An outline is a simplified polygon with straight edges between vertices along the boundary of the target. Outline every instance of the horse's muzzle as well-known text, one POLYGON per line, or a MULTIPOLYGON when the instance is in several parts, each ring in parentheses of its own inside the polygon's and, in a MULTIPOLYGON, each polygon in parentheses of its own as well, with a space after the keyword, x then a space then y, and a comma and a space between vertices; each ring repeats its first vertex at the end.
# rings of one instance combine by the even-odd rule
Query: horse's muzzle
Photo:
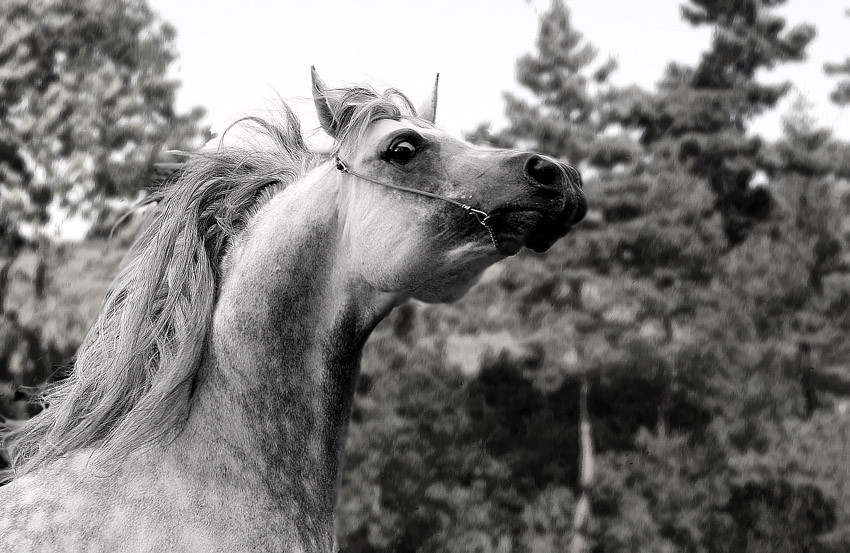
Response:
POLYGON ((491 217, 492 225, 498 241, 498 251, 505 255, 514 255, 524 246, 536 252, 545 252, 586 216, 587 206, 581 175, 574 167, 537 154, 531 154, 524 163, 523 174, 531 189, 521 203, 516 201, 493 210, 491 217))

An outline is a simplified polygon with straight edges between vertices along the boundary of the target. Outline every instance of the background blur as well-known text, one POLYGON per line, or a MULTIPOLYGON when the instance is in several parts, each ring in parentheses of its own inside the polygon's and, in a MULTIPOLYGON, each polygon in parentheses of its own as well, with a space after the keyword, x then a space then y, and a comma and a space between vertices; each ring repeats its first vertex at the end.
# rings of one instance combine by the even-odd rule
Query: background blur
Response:
MULTIPOLYGON (((35 386, 62 376, 98 311, 101 299, 141 221, 120 216, 174 167, 164 150, 198 149, 237 116, 272 108, 278 97, 309 97, 308 67, 314 63, 330 84, 364 81, 403 89, 418 103, 441 71, 440 125, 477 143, 537 149, 581 167, 591 209, 586 220, 545 256, 525 253, 492 269, 463 301, 449 306, 405 305, 379 327, 367 345, 350 433, 339 513, 341 547, 347 552, 546 552, 550 551, 843 552, 850 550, 850 344, 850 40, 850 3, 845 1, 751 0, 419 2, 242 2, 229 6, 158 0, 6 0, 0 3, 0 414, 19 419, 39 411, 29 400, 35 386)), ((292 102, 314 140, 321 142, 308 100, 292 102)))

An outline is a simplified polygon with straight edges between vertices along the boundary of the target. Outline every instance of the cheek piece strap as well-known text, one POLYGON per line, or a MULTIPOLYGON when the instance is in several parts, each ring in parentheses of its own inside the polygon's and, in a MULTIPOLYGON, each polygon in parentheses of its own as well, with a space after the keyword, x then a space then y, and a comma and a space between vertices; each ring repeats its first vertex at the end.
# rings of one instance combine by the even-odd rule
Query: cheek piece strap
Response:
POLYGON ((400 191, 419 195, 448 202, 457 206, 476 218, 477 222, 487 230, 494 247, 498 251, 499 247, 499 243, 494 231, 489 223, 491 216, 484 211, 450 198, 429 192, 421 190, 400 186, 376 180, 362 174, 352 171, 345 162, 337 156, 335 158, 335 168, 342 173, 348 174, 369 182, 400 191))

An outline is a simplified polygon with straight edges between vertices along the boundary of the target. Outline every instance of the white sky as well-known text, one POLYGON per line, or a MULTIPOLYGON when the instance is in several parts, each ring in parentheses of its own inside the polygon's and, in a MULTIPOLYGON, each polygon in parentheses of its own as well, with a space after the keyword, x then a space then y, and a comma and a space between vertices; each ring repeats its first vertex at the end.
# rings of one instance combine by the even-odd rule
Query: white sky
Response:
MULTIPOLYGON (((378 88, 395 85, 417 103, 429 92, 435 73, 440 72, 439 126, 457 135, 473 128, 481 121, 504 122, 502 91, 519 89, 514 77, 516 59, 534 49, 539 16, 549 6, 549 0, 435 0, 414 2, 398 0, 242 0, 238 2, 215 0, 149 0, 153 8, 178 29, 176 75, 183 83, 177 105, 183 109, 200 104, 208 109, 207 121, 217 133, 240 116, 274 107, 278 94, 291 102, 307 128, 317 127, 310 102, 309 66, 315 65, 329 86, 366 82, 378 88)), ((710 29, 692 27, 680 20, 680 0, 567 0, 576 27, 599 49, 600 60, 612 56, 620 62, 613 79, 617 84, 636 83, 651 90, 669 60, 694 64, 710 42, 710 29)), ((792 0, 782 10, 790 25, 806 21, 816 25, 819 35, 809 47, 809 60, 769 78, 791 78, 800 92, 808 97, 821 124, 832 127, 840 136, 850 137, 850 109, 837 109, 827 101, 834 82, 822 74, 824 61, 839 61, 850 55, 850 18, 844 16, 850 0, 792 0)), ((756 129, 770 137, 780 132, 777 113, 758 123, 756 129)), ((793 97, 791 93, 778 111, 783 112, 793 97)))

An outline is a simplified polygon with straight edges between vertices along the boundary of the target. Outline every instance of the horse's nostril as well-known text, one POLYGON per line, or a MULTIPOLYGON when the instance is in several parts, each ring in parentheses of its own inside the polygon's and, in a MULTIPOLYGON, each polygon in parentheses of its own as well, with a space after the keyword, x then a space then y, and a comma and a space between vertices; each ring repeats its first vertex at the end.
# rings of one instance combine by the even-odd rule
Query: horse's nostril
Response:
POLYGON ((559 184, 563 184, 564 179, 564 175, 562 170, 557 163, 537 154, 529 156, 524 167, 525 174, 532 182, 541 186, 551 187, 559 184))

